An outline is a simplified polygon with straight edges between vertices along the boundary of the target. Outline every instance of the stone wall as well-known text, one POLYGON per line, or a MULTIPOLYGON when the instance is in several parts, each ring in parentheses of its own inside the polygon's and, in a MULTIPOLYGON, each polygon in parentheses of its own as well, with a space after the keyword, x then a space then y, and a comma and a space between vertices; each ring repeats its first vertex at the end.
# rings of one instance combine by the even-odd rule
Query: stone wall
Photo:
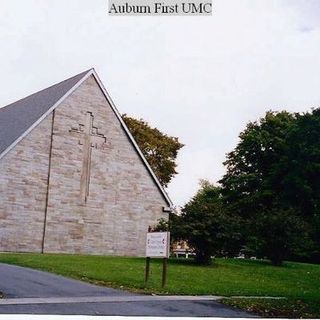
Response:
POLYGON ((0 161, 0 250, 40 252, 43 233, 47 191, 48 189, 48 202, 44 242, 44 252, 125 255, 144 255, 145 247, 145 236, 148 226, 156 224, 158 219, 169 217, 161 209, 167 204, 108 103, 92 75, 60 105, 56 109, 53 114, 48 117, 0 161), (93 118, 93 131, 106 137, 106 142, 98 137, 98 143, 96 147, 91 148, 91 169, 89 189, 89 195, 86 202, 83 196, 84 182, 82 178, 84 156, 84 142, 83 135, 78 133, 85 128, 78 125, 84 125, 89 111, 93 118), (53 125, 52 148, 50 152, 52 121, 53 125), (46 187, 49 176, 49 189, 46 187), (50 172, 48 171, 50 159, 50 172))
POLYGON ((44 215, 46 204, 48 172, 49 156, 51 133, 52 116, 50 115, 44 120, 10 151, 0 161, 0 251, 37 252, 41 251, 42 240, 44 224, 44 215))

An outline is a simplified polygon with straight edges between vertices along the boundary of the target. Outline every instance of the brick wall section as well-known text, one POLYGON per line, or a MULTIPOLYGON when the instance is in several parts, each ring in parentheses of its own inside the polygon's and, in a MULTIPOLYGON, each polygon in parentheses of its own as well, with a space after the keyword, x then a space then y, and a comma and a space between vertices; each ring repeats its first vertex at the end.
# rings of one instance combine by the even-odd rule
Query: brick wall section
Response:
POLYGON ((43 121, 26 137, 20 142, 7 154, 0 161, 0 251, 40 252, 42 240, 44 221, 44 214, 46 201, 48 172, 49 154, 51 134, 51 126, 52 116, 50 115, 43 121))
POLYGON ((45 252, 60 252, 121 255, 144 255, 145 247, 145 235, 149 225, 154 225, 160 217, 167 218, 167 214, 162 212, 162 207, 167 205, 163 197, 124 131, 95 80, 92 75, 71 95, 55 110, 54 123, 47 221, 45 240, 45 252), (70 128, 77 128, 80 123, 84 124, 87 112, 92 112, 94 119, 94 126, 98 127, 99 131, 107 137, 107 142, 96 149, 92 149, 91 165, 90 194, 86 204, 80 196, 80 180, 83 157, 83 145, 79 145, 79 137, 69 132, 70 128))

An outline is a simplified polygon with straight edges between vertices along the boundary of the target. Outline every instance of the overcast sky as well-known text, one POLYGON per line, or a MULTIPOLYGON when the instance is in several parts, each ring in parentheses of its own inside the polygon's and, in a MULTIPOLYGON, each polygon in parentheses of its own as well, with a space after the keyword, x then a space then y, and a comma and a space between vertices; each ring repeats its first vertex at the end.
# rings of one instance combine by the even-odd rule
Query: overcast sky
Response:
POLYGON ((268 110, 308 111, 312 107, 320 106, 320 0, 213 0, 213 17, 111 17, 107 15, 107 0, 0 0, 0 88, 0 107, 92 67, 96 69, 120 112, 144 119, 164 132, 178 137, 185 145, 178 158, 178 174, 169 185, 168 192, 175 204, 182 205, 191 198, 198 188, 199 179, 219 180, 224 172, 223 162, 226 154, 235 147, 239 133, 249 121, 259 118, 268 110))

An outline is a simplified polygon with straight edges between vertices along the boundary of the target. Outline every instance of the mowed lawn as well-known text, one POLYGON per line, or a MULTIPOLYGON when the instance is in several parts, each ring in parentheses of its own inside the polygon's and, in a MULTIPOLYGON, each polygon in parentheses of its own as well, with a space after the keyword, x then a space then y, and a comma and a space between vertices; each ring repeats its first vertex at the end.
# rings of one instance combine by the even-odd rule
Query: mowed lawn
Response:
MULTIPOLYGON (((161 260, 152 259, 150 280, 146 287, 144 283, 144 277, 145 259, 139 258, 91 256, 41 254, 13 254, 1 253, 0 262, 39 269, 98 284, 148 293, 166 294, 199 295, 248 296, 286 297, 291 304, 298 301, 306 305, 306 315, 320 317, 320 265, 287 262, 281 267, 275 267, 264 261, 232 259, 215 259, 213 266, 205 267, 194 265, 192 260, 174 259, 169 259, 167 285, 163 290, 161 286, 161 280, 162 264, 161 260), (311 310, 307 311, 309 302, 311 310)), ((234 304, 250 310, 248 303, 243 303, 241 299, 229 300, 234 304)), ((276 317, 278 314, 271 313, 276 317)))

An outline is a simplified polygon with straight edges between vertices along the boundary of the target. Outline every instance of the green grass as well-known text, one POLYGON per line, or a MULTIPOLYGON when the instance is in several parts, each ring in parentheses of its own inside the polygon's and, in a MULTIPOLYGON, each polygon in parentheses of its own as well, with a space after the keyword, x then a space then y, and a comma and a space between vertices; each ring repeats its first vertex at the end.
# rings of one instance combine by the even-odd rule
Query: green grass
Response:
MULTIPOLYGON (((161 275, 162 265, 160 260, 153 259, 151 263, 151 273, 150 280, 147 286, 144 285, 144 274, 145 260, 141 258, 91 256, 66 255, 11 254, 2 253, 0 257, 0 262, 35 268, 98 284, 148 293, 166 294, 199 295, 246 296, 262 296, 285 297, 290 301, 301 301, 309 307, 309 301, 312 308, 314 304, 319 306, 311 310, 312 315, 320 316, 320 266, 316 265, 286 262, 283 267, 275 267, 264 261, 243 260, 235 259, 216 259, 214 264, 209 267, 195 266, 191 260, 178 259, 170 259, 168 267, 168 282, 165 289, 161 289, 161 275)), ((242 302, 238 299, 234 304, 246 309, 250 307, 250 301, 242 302)), ((267 303, 279 303, 279 301, 265 301, 260 299, 258 303, 262 305, 267 303)), ((258 307, 254 310, 259 312, 258 307)))
POLYGON ((258 314, 263 317, 282 318, 319 318, 320 312, 319 300, 312 300, 286 299, 275 300, 265 299, 244 299, 231 298, 221 300, 224 304, 258 314))

